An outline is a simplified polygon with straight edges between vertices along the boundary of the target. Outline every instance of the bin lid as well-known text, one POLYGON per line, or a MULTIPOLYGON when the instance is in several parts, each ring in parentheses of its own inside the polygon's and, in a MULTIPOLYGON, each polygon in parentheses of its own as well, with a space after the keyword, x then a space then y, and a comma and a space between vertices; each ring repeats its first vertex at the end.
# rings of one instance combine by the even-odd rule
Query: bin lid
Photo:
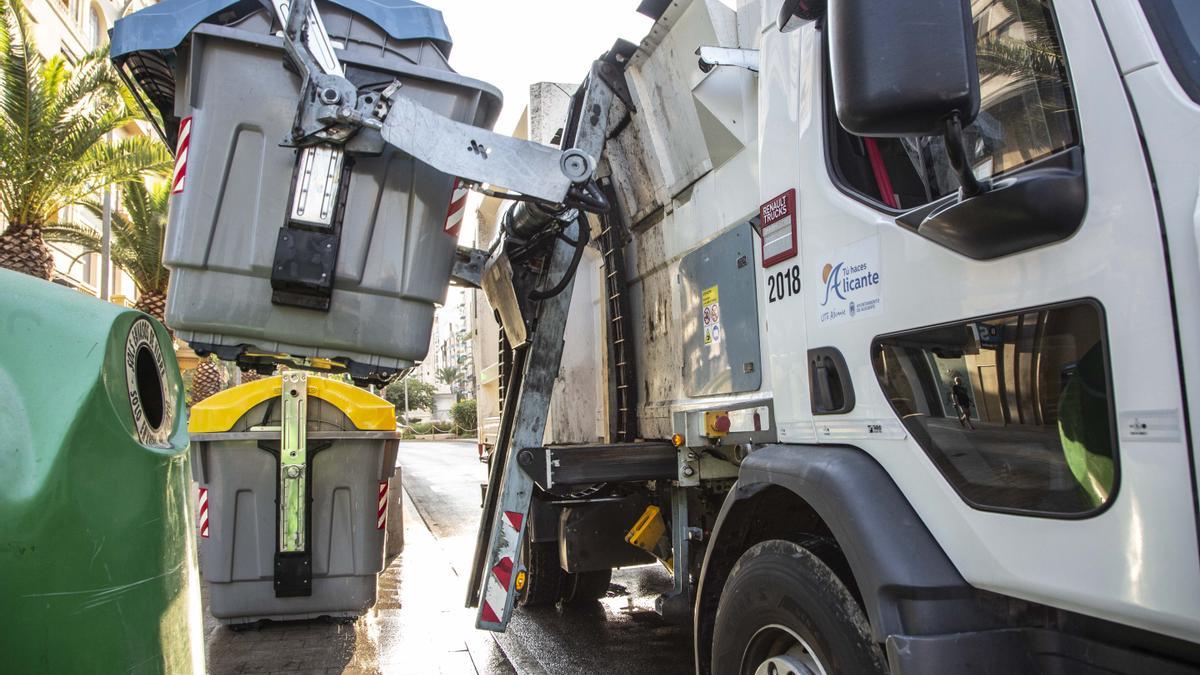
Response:
MULTIPOLYGON (((164 0, 118 20, 111 31, 110 58, 117 59, 138 51, 157 51, 174 49, 201 23, 219 13, 231 9, 240 16, 263 7, 271 8, 269 2, 256 0, 164 0)), ((426 39, 438 43, 444 54, 449 54, 452 41, 441 12, 412 0, 328 0, 372 21, 396 40, 426 39)))
MULTIPOLYGON (((246 413, 264 401, 282 396, 282 376, 276 375, 225 390, 204 400, 192 407, 188 427, 189 433, 217 433, 229 431, 246 413)), ((395 408, 390 402, 365 390, 344 382, 311 375, 307 380, 307 395, 321 399, 341 410, 360 431, 394 431, 396 427, 395 408)))

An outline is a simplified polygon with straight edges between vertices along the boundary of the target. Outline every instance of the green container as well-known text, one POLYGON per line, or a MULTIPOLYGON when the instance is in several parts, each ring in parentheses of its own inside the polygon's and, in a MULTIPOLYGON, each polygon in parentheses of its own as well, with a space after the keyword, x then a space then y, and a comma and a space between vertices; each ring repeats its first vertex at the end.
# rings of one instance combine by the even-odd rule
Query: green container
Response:
POLYGON ((195 545, 192 535, 184 393, 170 338, 162 326, 142 313, 125 309, 32 277, 0 270, 0 671, 7 673, 204 672, 203 633, 195 545))

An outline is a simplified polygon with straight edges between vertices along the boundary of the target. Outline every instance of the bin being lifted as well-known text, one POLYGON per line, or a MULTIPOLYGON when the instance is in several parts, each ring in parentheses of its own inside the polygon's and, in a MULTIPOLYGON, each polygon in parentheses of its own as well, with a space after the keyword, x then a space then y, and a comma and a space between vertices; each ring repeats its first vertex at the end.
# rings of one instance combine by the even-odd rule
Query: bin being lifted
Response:
MULTIPOLYGON (((379 128, 364 128, 349 136, 330 129, 307 135, 297 109, 304 95, 332 103, 337 87, 313 90, 296 58, 285 69, 287 2, 248 0, 165 0, 115 23, 111 57, 160 123, 163 139, 177 152, 164 263, 173 272, 165 321, 197 351, 266 370, 279 361, 349 372, 359 381, 380 383, 426 356, 435 305, 443 301, 454 261, 464 190, 456 188, 455 178, 383 141, 379 128)), ((446 61, 451 42, 440 12, 408 0, 334 0, 315 4, 301 33, 319 76, 342 77, 358 90, 340 94, 385 108, 396 94, 423 112, 472 127, 491 128, 500 110, 500 93, 490 85, 455 74, 446 61)))

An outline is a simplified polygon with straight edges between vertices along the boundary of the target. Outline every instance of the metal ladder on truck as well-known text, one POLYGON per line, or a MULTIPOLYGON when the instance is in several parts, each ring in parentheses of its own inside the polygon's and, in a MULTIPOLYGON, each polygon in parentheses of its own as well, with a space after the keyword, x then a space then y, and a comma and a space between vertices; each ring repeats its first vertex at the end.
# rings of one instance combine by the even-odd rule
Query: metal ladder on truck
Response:
MULTIPOLYGON (((534 455, 526 449, 541 446, 554 381, 558 370, 575 271, 590 237, 587 213, 606 213, 609 202, 595 179, 597 163, 607 141, 635 111, 624 77, 624 66, 637 47, 622 40, 593 64, 587 79, 576 94, 559 149, 518 139, 450 120, 408 98, 398 82, 381 91, 360 90, 347 78, 312 0, 272 0, 283 29, 287 59, 302 79, 301 96, 292 131, 284 143, 298 148, 296 178, 288 217, 302 227, 323 214, 321 205, 336 201, 343 191, 341 167, 345 154, 387 143, 455 179, 459 185, 514 202, 504 218, 502 231, 489 252, 460 248, 451 281, 464 286, 482 287, 501 317, 505 333, 515 353, 506 395, 467 604, 479 607, 477 627, 502 632, 511 616, 516 580, 521 571, 519 552, 534 485, 527 471, 534 455)), ((332 289, 273 279, 274 290, 287 302, 320 302, 332 289)), ((340 232, 335 231, 329 244, 336 249, 340 232)))

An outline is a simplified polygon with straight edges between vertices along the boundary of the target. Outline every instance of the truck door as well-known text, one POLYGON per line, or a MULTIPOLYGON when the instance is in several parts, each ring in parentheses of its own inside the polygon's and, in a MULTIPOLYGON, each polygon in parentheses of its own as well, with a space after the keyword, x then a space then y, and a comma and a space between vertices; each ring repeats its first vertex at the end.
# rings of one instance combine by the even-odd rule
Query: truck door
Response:
POLYGON ((852 382, 851 406, 819 407, 830 382, 811 381, 812 409, 778 409, 781 427, 810 422, 816 441, 857 445, 872 454, 891 475, 969 583, 984 589, 1193 640, 1200 636, 1195 508, 1167 263, 1154 192, 1140 138, 1105 31, 1091 4, 1044 0, 974 0, 973 8, 982 99, 981 114, 964 132, 968 162, 983 183, 1016 188, 961 201, 942 138, 878 139, 851 136, 839 126, 831 102, 826 42, 817 28, 799 39, 799 58, 822 84, 800 88, 814 122, 800 127, 797 196, 802 303, 768 303, 773 368, 790 367, 779 356, 792 330, 797 343, 839 354, 845 365, 800 373, 852 382))

